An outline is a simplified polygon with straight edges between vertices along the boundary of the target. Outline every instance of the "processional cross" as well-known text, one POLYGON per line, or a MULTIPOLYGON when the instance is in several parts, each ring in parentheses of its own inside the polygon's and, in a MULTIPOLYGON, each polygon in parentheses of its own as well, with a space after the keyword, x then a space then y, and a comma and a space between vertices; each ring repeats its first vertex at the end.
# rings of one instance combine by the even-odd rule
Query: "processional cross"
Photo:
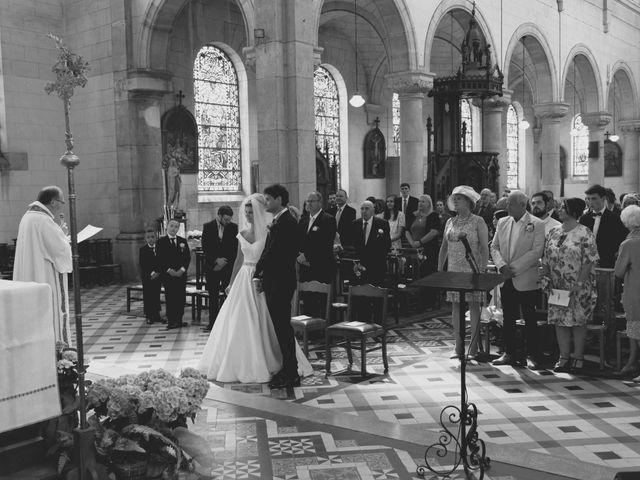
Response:
POLYGON ((73 285, 77 351, 78 357, 78 394, 80 418, 80 427, 74 430, 74 438, 79 468, 79 478, 83 480, 87 478, 98 479, 95 467, 95 461, 91 452, 94 433, 87 425, 85 398, 85 378, 86 368, 84 362, 82 319, 80 293, 79 260, 77 239, 76 200, 74 174, 74 168, 79 165, 79 159, 73 152, 73 138, 70 127, 70 100, 74 93, 75 87, 84 87, 87 82, 86 73, 90 68, 88 63, 81 56, 70 51, 59 37, 51 33, 47 36, 55 42, 58 53, 57 60, 51 69, 56 75, 56 81, 47 83, 44 90, 48 94, 54 92, 62 99, 64 108, 66 152, 60 157, 60 162, 67 168, 68 178, 68 193, 73 270, 73 285))

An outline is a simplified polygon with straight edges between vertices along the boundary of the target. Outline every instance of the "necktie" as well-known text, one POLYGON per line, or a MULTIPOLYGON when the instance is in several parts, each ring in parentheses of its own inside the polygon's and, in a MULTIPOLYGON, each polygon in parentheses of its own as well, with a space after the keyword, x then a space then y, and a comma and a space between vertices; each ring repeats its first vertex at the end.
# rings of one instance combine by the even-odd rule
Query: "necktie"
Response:
POLYGON ((402 212, 405 213, 406 213, 407 198, 403 198, 402 208, 402 212))
POLYGON ((338 208, 336 215, 336 225, 340 224, 339 223, 342 211, 342 208, 338 208))
POLYGON ((366 221, 364 221, 362 234, 363 238, 363 244, 365 244, 366 246, 367 240, 367 239, 366 235, 368 222, 366 221))
POLYGON ((224 226, 221 224, 219 224, 218 232, 219 234, 219 239, 222 240, 224 231, 224 226))
POLYGON ((600 217, 602 216, 602 212, 594 212, 591 214, 594 218, 596 217, 600 217))
POLYGON ((155 247, 156 246, 152 247, 152 251, 154 256, 156 255, 156 252, 155 247))
POLYGON ((171 243, 173 248, 174 247, 175 249, 176 245, 176 240, 175 238, 171 238, 171 243))

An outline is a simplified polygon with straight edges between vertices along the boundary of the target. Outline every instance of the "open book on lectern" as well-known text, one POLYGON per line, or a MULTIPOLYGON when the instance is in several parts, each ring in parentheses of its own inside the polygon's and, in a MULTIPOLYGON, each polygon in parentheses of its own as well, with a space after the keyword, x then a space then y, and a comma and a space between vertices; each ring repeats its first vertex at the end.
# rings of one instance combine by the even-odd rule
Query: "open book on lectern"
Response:
MULTIPOLYGON (((77 238, 77 243, 80 243, 92 237, 104 229, 101 227, 96 227, 89 224, 78 233, 77 238)), ((67 238, 70 243, 71 238, 68 234, 67 238)))

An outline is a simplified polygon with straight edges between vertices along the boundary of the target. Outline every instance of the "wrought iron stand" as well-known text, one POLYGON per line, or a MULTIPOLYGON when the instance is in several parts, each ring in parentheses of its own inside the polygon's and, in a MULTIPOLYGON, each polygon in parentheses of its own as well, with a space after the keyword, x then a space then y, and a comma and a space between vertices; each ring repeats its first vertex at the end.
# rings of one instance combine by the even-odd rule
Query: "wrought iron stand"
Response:
MULTIPOLYGON (((424 454, 425 464, 417 466, 417 474, 423 477, 430 471, 438 476, 447 478, 462 465, 467 476, 474 471, 479 473, 478 480, 483 480, 485 471, 489 468, 490 458, 486 456, 486 448, 483 440, 479 438, 477 428, 478 411, 474 403, 469 403, 466 386, 466 357, 463 350, 463 354, 460 360, 460 390, 461 396, 460 407, 453 405, 444 406, 440 414, 440 424, 442 428, 438 442, 428 446, 424 454), (444 466, 432 463, 437 459, 444 459, 450 454, 454 455, 451 464, 444 466)), ((493 274, 483 274, 448 272, 437 272, 415 282, 414 286, 438 288, 458 292, 461 300, 458 321, 460 326, 459 331, 459 337, 463 347, 465 336, 465 306, 464 297, 466 292, 477 291, 489 291, 496 285, 502 282, 502 276, 493 274)))

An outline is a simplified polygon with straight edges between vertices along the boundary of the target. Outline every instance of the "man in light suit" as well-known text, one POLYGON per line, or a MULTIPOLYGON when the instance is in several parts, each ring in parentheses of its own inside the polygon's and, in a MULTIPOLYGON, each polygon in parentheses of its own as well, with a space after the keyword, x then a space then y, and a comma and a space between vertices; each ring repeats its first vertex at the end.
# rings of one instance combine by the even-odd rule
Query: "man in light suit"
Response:
POLYGON ((545 229, 542 221, 527 212, 528 197, 518 190, 509 194, 507 208, 509 215, 499 220, 491 245, 491 254, 496 266, 505 279, 501 292, 504 321, 503 335, 505 346, 505 353, 492 364, 497 365, 513 364, 515 357, 515 323, 518 318, 525 318, 526 364, 529 369, 537 369, 536 351, 537 347, 537 327, 535 315, 535 306, 539 296, 538 283, 538 263, 543 253, 545 238, 545 229))

